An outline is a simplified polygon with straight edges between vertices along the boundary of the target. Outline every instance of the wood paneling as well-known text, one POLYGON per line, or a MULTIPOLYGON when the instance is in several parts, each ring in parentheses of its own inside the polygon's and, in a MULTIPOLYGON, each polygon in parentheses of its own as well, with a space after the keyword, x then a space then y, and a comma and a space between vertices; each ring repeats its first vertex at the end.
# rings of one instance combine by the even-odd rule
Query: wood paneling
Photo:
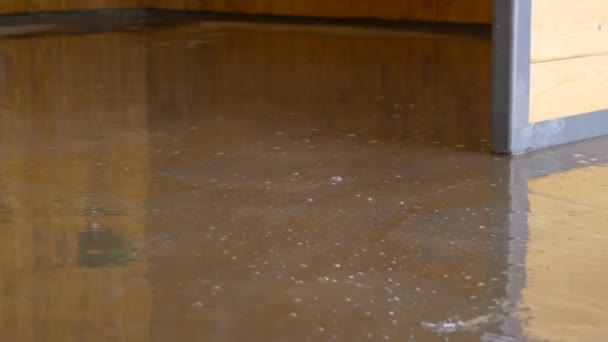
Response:
POLYGON ((608 3, 604 0, 533 0, 532 5, 532 24, 530 110, 529 122, 534 123, 594 112, 608 108, 608 45, 608 3))
POLYGON ((532 0, 533 11, 532 22, 532 58, 533 62, 603 54, 608 54, 608 1, 604 0, 532 0))
POLYGON ((92 9, 125 8, 146 7, 148 0, 92 0, 88 1, 78 0, 59 0, 55 1, 41 0, 5 0, 0 2, 0 14, 15 13, 21 13, 45 11, 83 10, 92 9))
POLYGON ((531 65, 530 113, 530 122, 533 123, 597 111, 608 108, 608 55, 604 56, 595 56, 554 61, 542 63, 535 63, 531 65))
POLYGON ((492 15, 492 0, 452 0, 448 1, 434 0, 284 0, 93 0, 89 1, 81 0, 63 0, 59 1, 37 0, 10 0, 0 3, 0 13, 10 13, 40 11, 87 9, 98 8, 115 8, 144 7, 217 11, 250 13, 330 17, 369 17, 391 19, 405 19, 437 21, 483 23, 490 23, 492 15))
POLYGON ((210 1, 190 0, 187 7, 193 9, 240 12, 332 17, 370 17, 392 19, 406 19, 436 21, 491 23, 492 11, 492 0, 454 0, 450 1, 428 0, 335 0, 331 1, 321 0, 273 0, 239 1, 222 0, 210 1))

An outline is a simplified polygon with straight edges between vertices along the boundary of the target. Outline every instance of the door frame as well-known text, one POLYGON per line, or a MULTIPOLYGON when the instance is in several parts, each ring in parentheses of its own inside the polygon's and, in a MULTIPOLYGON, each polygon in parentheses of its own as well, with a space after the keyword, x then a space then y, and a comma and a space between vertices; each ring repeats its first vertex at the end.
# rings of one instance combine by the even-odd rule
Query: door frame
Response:
POLYGON ((532 0, 494 0, 493 39, 493 88, 492 123, 492 152, 500 154, 516 154, 596 137, 608 134, 608 109, 595 112, 535 123, 529 123, 532 28, 532 0))

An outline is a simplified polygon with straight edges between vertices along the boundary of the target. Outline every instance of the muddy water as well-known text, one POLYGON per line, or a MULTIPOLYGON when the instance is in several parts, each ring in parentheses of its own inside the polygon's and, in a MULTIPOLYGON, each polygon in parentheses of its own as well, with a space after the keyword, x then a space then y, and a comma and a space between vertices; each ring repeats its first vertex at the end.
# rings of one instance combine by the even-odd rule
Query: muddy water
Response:
POLYGON ((608 336, 604 296, 608 227, 605 140, 598 140, 514 159, 500 158, 489 155, 490 46, 488 40, 406 32, 285 26, 192 23, 182 27, 144 32, 42 36, 0 41, 0 335, 3 341, 381 341, 468 341, 563 340, 598 341, 608 336))

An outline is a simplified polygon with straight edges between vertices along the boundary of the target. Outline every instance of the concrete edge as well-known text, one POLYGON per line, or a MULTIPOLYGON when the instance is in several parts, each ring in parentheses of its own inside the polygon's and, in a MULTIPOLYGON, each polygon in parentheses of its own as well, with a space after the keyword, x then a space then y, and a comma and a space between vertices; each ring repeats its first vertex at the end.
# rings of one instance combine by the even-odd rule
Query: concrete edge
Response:
POLYGON ((608 135, 608 109, 600 111, 547 121, 529 125, 527 129, 529 136, 520 138, 526 141, 527 151, 531 151, 570 143, 594 138, 606 135, 608 135))

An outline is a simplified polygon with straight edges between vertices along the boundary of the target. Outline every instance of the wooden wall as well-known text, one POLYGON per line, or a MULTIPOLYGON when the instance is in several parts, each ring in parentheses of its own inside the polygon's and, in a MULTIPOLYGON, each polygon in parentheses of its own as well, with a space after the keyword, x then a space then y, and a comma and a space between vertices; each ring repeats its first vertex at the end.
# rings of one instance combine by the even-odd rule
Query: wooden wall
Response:
POLYGON ((530 93, 530 122, 533 123, 598 111, 608 108, 608 2, 604 0, 532 0, 531 88, 530 93))
POLYGON ((492 0, 357 0, 89 0, 59 0, 55 1, 41 0, 3 0, 0 5, 0 13, 5 13, 102 8, 118 8, 143 7, 200 10, 209 10, 227 12, 262 13, 288 15, 316 16, 327 17, 370 17, 392 19, 409 19, 431 21, 490 23, 492 15, 492 0))
POLYGON ((4 14, 11 13, 20 13, 46 11, 79 10, 90 9, 121 8, 146 7, 148 0, 55 0, 51 1, 47 0, 2 0, 0 3, 0 13, 4 14))

